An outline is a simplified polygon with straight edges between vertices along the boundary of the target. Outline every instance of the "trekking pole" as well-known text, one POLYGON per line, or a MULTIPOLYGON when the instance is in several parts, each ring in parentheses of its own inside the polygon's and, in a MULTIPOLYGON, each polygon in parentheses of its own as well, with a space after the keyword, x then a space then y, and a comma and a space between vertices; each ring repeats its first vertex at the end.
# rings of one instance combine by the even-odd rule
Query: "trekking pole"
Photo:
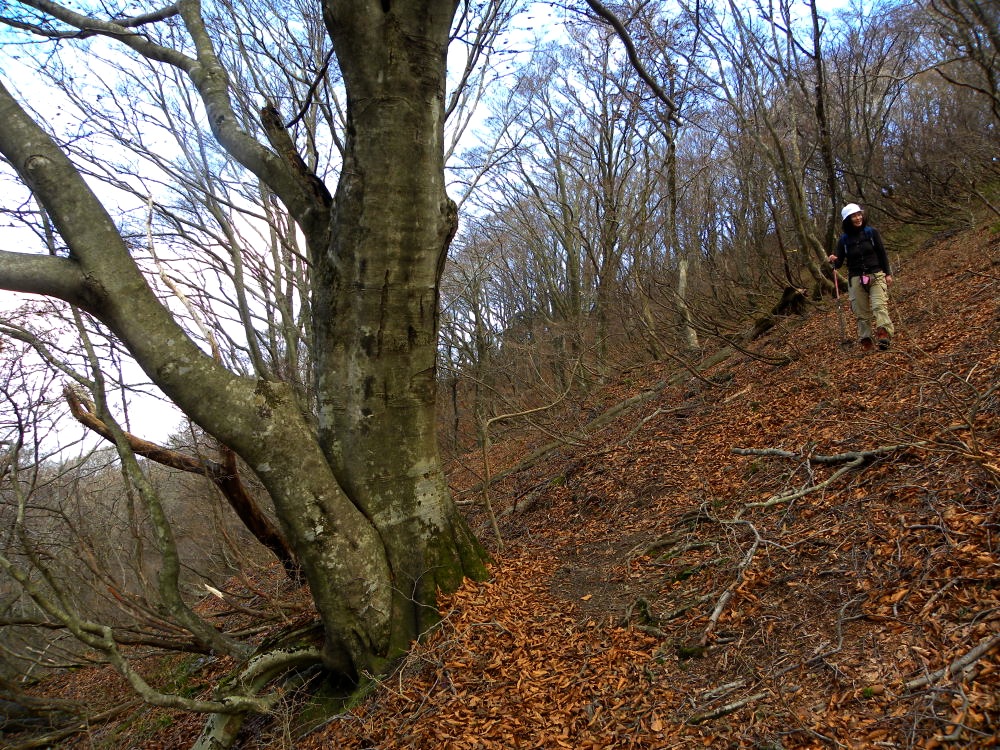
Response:
POLYGON ((835 288, 835 297, 838 316, 840 339, 841 337, 841 346, 846 346, 849 342, 846 335, 845 323, 843 310, 840 302, 839 283, 839 275, 836 269, 832 270, 835 288))

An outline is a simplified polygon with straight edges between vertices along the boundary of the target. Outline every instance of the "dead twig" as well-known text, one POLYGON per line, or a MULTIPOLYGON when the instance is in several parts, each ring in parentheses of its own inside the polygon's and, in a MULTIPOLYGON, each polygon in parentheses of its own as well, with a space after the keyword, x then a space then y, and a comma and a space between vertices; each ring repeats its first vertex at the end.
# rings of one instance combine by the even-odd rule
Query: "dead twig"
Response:
POLYGON ((762 699, 768 695, 768 691, 763 691, 724 705, 712 711, 693 715, 685 722, 690 725, 697 725, 732 713, 752 703, 762 699))
POLYGON ((745 574, 763 540, 754 525, 748 521, 738 520, 733 522, 747 525, 754 534, 754 541, 738 567, 736 579, 732 583, 722 594, 709 618, 708 623, 700 639, 700 646, 706 646, 711 633, 725 608, 737 589, 745 579, 745 574))
POLYGON ((978 645, 962 656, 953 661, 950 665, 931 673, 907 682, 903 686, 904 690, 909 691, 929 686, 946 677, 953 677, 1000 645, 1000 634, 995 634, 982 639, 978 645))

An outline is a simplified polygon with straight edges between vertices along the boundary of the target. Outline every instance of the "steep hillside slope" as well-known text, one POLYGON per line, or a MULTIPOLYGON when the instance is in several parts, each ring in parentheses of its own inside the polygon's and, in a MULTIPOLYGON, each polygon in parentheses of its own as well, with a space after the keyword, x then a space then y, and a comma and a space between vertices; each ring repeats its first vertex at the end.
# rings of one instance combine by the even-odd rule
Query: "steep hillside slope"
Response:
MULTIPOLYGON (((742 353, 643 404, 588 440, 513 476, 494 494, 507 542, 490 583, 469 587, 452 600, 444 628, 413 655, 403 678, 387 681, 369 703, 316 733, 299 747, 457 748, 764 747, 986 747, 996 745, 1000 715, 1000 237, 982 231, 937 239, 903 262, 893 292, 897 337, 890 351, 867 354, 841 347, 836 315, 831 307, 776 328, 755 344, 768 356, 789 355, 790 363, 774 367, 742 353)), ((630 373, 628 391, 606 395, 609 404, 659 380, 660 372, 630 373)))
MULTIPOLYGON (((939 238, 902 262, 893 291, 897 337, 890 351, 867 354, 842 346, 835 310, 828 304, 781 323, 753 344, 757 357, 739 352, 674 386, 661 386, 673 364, 630 372, 588 406, 594 414, 633 397, 639 404, 602 428, 507 476, 491 490, 505 541, 489 583, 470 584, 444 604, 444 624, 358 707, 308 730, 301 696, 291 695, 286 713, 249 726, 241 748, 619 748, 992 747, 1000 727, 1000 234, 982 230, 939 238)), ((183 748, 199 733, 199 718, 141 709, 62 746, 183 748)), ((99 682, 112 707, 129 694, 105 673, 76 674, 59 686, 83 695, 99 682)), ((484 540, 493 538, 486 514, 474 503, 467 506, 484 540)), ((471 504, 473 478, 455 470, 455 489, 471 504)), ((528 452, 528 446, 505 445, 502 452, 513 466, 528 452)))

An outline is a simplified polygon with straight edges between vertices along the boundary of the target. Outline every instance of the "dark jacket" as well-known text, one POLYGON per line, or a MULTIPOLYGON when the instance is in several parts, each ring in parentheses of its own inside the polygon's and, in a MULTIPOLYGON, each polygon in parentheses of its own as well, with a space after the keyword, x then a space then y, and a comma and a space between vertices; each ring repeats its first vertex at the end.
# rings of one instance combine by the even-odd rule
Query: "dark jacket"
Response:
POLYGON ((837 259, 833 268, 840 268, 846 260, 849 276, 854 277, 881 271, 888 275, 892 274, 887 254, 878 231, 868 226, 866 220, 860 228, 855 228, 848 217, 843 223, 844 233, 839 240, 835 252, 837 259))

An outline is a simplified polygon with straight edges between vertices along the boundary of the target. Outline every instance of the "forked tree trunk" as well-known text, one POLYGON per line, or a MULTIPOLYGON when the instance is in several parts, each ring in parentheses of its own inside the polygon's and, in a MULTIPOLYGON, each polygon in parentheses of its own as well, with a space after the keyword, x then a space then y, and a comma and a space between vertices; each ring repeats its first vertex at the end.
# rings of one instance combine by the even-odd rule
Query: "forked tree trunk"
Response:
POLYGON ((325 18, 342 70, 347 93, 347 156, 334 200, 334 232, 327 252, 314 259, 317 275, 314 291, 316 372, 321 445, 349 499, 374 526, 384 547, 391 578, 380 583, 392 600, 390 653, 404 648, 437 618, 436 589, 453 590, 466 574, 482 575, 483 553, 451 501, 437 452, 435 408, 439 281, 448 246, 457 226, 456 206, 445 193, 443 142, 446 50, 455 4, 454 0, 386 0, 347 4, 331 0, 325 4, 325 18))

